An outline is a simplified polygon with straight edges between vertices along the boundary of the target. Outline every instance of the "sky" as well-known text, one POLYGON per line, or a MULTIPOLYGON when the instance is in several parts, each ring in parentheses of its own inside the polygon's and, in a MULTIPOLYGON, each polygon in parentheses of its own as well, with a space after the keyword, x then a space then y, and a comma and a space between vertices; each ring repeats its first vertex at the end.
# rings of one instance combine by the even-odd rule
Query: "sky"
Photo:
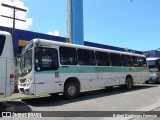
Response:
MULTIPOLYGON (((160 49, 160 0, 131 0, 114 0, 83 0, 84 28, 84 40, 87 41, 119 47, 125 48, 142 51, 155 50, 160 49)), ((18 11, 16 13, 17 18, 24 19, 27 21, 23 22, 16 21, 16 28, 42 33, 51 34, 53 35, 66 37, 67 30, 66 29, 66 1, 68 0, 0 0, 0 3, 4 3, 27 9, 27 13, 18 11)), ((0 17, 0 25, 3 26, 12 27, 12 20, 5 18, 0 17)), ((12 16, 13 10, 0 6, 0 15, 8 15, 12 16)))

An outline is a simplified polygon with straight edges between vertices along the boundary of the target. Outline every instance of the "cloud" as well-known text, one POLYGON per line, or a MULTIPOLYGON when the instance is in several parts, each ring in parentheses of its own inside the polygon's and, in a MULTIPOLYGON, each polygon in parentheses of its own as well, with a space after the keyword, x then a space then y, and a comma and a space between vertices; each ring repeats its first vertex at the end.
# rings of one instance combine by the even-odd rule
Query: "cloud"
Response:
POLYGON ((48 32, 47 34, 56 36, 60 36, 59 33, 59 32, 60 31, 56 30, 52 32, 48 32))
MULTIPOLYGON (((0 0, 0 15, 3 15, 13 17, 13 9, 2 6, 1 7, 1 3, 2 3, 18 7, 22 8, 27 10, 27 12, 19 11, 16 12, 16 18, 26 20, 26 22, 18 21, 16 19, 15 26, 15 27, 19 29, 23 29, 25 30, 29 28, 32 24, 32 20, 33 22, 32 18, 26 18, 27 13, 29 10, 29 8, 25 7, 24 3, 20 0, 0 0)), ((0 26, 13 27, 13 20, 11 19, 5 18, 0 16, 0 26)))

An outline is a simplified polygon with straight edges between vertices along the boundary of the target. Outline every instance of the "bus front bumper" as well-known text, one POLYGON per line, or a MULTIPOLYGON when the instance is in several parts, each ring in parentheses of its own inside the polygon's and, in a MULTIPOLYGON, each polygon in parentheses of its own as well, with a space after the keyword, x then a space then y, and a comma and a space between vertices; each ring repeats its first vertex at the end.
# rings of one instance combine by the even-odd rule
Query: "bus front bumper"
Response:
POLYGON ((33 95, 33 91, 31 91, 31 86, 27 87, 24 87, 22 84, 18 86, 18 89, 20 93, 27 95, 33 95))

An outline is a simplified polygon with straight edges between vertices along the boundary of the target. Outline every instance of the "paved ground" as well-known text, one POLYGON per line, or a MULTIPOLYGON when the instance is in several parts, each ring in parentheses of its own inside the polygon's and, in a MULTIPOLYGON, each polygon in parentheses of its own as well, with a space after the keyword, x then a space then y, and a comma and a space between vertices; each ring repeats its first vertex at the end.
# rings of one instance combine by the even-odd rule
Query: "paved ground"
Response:
MULTIPOLYGON (((43 115, 54 116, 63 115, 70 116, 76 116, 74 117, 59 117, 55 119, 64 120, 69 120, 82 119, 80 116, 82 115, 89 116, 86 118, 82 118, 88 120, 94 119, 93 118, 97 120, 107 120, 112 118, 106 117, 104 116, 110 115, 114 113, 109 113, 114 110, 116 114, 121 114, 122 115, 127 114, 131 116, 125 117, 121 117, 117 115, 118 116, 113 118, 111 119, 119 120, 123 119, 126 120, 149 120, 147 119, 153 120, 151 119, 156 120, 160 119, 156 117, 156 115, 160 115, 160 85, 158 84, 150 84, 146 85, 145 84, 141 85, 137 85, 130 91, 126 90, 122 90, 119 86, 113 89, 104 89, 86 92, 81 93, 81 94, 78 98, 71 100, 66 100, 61 94, 57 97, 51 97, 49 96, 37 98, 28 98, 20 100, 14 100, 6 102, 3 103, 4 106, 0 108, 0 110, 13 111, 21 111, 32 112, 41 111, 43 115), (131 114, 137 114, 137 110, 140 115, 146 114, 151 116, 143 117, 138 117, 131 114), (64 111, 83 111, 77 113, 75 112, 61 112, 64 111), (57 111, 57 114, 55 115, 56 112, 48 112, 44 114, 45 113, 43 111, 57 111), (150 111, 158 111, 155 116, 150 111), (102 116, 100 117, 92 117, 98 115, 102 116), (103 111, 110 111, 108 112, 101 112, 103 111), (82 112, 86 110, 88 112, 82 112), (117 113, 117 111, 121 111, 119 112, 117 113)), ((18 93, 11 96, 11 98, 23 97, 25 96, 18 93)), ((54 119, 50 117, 46 119, 54 119)))

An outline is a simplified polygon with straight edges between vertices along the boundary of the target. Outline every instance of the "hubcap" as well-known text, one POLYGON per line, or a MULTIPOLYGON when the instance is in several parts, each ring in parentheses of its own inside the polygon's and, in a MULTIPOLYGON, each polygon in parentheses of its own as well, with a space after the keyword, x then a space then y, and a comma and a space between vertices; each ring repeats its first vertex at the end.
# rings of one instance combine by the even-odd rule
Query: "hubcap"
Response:
POLYGON ((76 94, 76 90, 75 86, 69 86, 68 91, 68 93, 70 96, 74 96, 76 94))

